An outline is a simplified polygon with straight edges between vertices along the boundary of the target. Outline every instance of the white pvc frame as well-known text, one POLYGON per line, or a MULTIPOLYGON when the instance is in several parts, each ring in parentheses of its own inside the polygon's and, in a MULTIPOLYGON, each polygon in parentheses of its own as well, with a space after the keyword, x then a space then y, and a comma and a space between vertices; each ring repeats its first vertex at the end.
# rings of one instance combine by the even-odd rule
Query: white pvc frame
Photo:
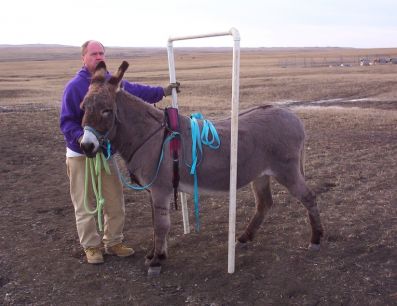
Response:
MULTIPOLYGON (((230 173, 229 209, 229 228, 228 251, 228 273, 234 273, 235 269, 235 234, 236 212, 236 197, 237 175, 237 159, 238 137, 238 123, 239 101, 239 81, 240 59, 240 36, 238 30, 232 27, 229 31, 225 32, 214 33, 199 35, 176 37, 169 37, 167 46, 170 80, 171 84, 176 82, 175 65, 173 47, 173 41, 212 37, 219 36, 225 36, 229 35, 233 36, 234 43, 233 50, 232 90, 231 121, 231 150, 230 173)), ((181 192, 182 212, 184 228, 184 233, 186 234, 190 232, 186 199, 186 195, 181 192)), ((172 106, 178 109, 177 93, 174 88, 172 91, 172 106)))

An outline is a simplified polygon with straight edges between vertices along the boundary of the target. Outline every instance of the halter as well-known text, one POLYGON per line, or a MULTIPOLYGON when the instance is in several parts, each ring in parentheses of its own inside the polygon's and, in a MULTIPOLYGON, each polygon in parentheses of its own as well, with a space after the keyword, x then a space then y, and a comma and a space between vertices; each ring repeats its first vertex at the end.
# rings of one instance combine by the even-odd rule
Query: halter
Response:
POLYGON ((109 135, 116 125, 117 115, 115 114, 113 118, 112 126, 111 126, 109 130, 104 133, 101 133, 94 128, 90 126, 84 126, 84 131, 89 131, 95 135, 101 148, 105 148, 106 150, 104 154, 107 161, 111 156, 111 146, 109 138, 108 139, 109 135))
POLYGON ((107 161, 110 158, 111 154, 111 148, 110 141, 108 138, 108 136, 113 127, 104 134, 100 133, 92 127, 88 126, 84 126, 84 131, 89 131, 95 135, 98 141, 99 145, 99 146, 103 148, 105 146, 106 150, 106 154, 105 155, 107 161))

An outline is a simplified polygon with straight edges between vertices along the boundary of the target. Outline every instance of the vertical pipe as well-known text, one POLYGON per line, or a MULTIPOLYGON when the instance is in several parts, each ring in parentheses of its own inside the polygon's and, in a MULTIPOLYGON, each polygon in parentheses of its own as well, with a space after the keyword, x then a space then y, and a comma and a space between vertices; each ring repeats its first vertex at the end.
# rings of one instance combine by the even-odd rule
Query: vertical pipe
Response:
MULTIPOLYGON (((170 83, 175 83, 176 81, 175 63, 174 58, 173 45, 172 41, 168 41, 167 49, 168 57, 169 69, 170 79, 170 83)), ((176 89, 174 87, 172 90, 172 107, 177 108, 178 108, 177 95, 176 89)))
POLYGON ((187 202, 186 193, 181 192, 180 195, 182 206, 183 225, 184 229, 184 234, 188 234, 190 233, 189 218, 188 213, 187 202))
POLYGON ((232 28, 230 31, 234 38, 233 57, 232 85, 231 128, 231 149, 230 172, 230 181, 229 212, 229 228, 228 251, 228 273, 234 273, 235 269, 235 234, 236 212, 236 199, 237 177, 237 161, 238 139, 238 122, 239 100, 239 78, 240 56, 240 39, 238 31, 232 28))
MULTIPOLYGON (((170 79, 170 83, 175 83, 176 81, 175 63, 174 58, 173 46, 172 41, 168 41, 167 49, 168 57, 169 69, 170 79)), ((181 192, 180 195, 182 210, 183 225, 184 229, 184 234, 186 234, 190 233, 190 228, 189 223, 188 212, 186 194, 185 194, 181 192)), ((177 92, 175 88, 173 88, 172 91, 172 107, 177 108, 178 108, 177 96, 177 92)))

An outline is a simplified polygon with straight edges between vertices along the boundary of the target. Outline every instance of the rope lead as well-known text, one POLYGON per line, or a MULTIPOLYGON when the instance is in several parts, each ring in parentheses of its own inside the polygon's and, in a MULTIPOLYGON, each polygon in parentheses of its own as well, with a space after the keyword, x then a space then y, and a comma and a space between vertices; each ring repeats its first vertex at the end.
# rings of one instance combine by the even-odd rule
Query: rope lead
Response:
POLYGON ((110 169, 106 158, 102 152, 97 154, 96 154, 95 158, 90 158, 86 157, 85 164, 85 170, 84 193, 84 205, 85 209, 88 213, 93 214, 97 213, 98 225, 100 231, 103 231, 103 225, 102 221, 103 217, 103 207, 105 203, 105 200, 102 194, 102 177, 101 172, 102 166, 107 174, 110 175, 110 169), (88 206, 88 184, 90 177, 92 187, 96 200, 96 208, 92 211, 88 206))

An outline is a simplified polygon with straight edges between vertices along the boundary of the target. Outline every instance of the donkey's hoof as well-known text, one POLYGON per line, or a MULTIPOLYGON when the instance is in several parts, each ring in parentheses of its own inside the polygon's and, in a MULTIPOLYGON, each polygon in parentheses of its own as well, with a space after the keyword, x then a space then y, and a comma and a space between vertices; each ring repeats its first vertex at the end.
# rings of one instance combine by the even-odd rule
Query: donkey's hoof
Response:
POLYGON ((150 266, 148 269, 148 276, 151 277, 155 276, 159 276, 161 272, 161 266, 150 266))
POLYGON ((238 239, 236 242, 236 245, 235 245, 237 249, 247 249, 249 244, 246 242, 240 242, 238 239))
POLYGON ((316 251, 316 252, 320 250, 320 244, 318 244, 310 243, 308 247, 308 250, 311 251, 316 251))

